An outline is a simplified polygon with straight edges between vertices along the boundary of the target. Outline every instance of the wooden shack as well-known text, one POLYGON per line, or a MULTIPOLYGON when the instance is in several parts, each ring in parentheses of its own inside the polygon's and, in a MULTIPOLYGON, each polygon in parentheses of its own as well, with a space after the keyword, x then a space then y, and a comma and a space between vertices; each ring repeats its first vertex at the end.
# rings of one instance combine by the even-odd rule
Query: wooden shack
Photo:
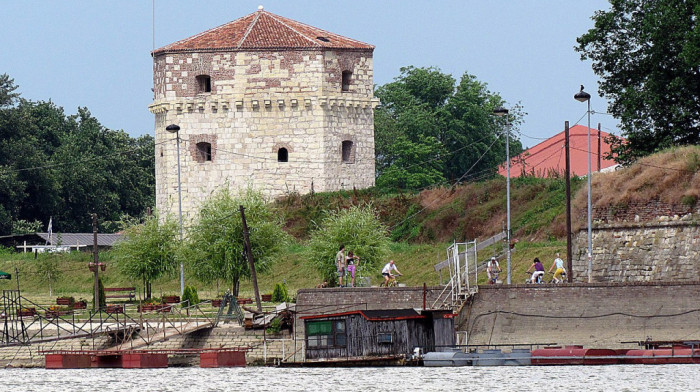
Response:
POLYGON ((305 326, 306 360, 403 356, 409 356, 414 353, 414 348, 419 348, 424 352, 442 350, 443 346, 453 345, 455 341, 452 312, 445 310, 427 310, 417 311, 413 309, 394 309, 390 310, 360 310, 341 313, 308 316, 302 317, 305 326))

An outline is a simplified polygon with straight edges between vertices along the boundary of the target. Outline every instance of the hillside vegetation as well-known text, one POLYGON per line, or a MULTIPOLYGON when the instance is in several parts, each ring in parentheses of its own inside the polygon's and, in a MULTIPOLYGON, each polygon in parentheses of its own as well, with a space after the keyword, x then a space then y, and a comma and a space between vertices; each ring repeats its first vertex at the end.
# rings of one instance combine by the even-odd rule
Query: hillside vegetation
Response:
MULTIPOLYGON (((505 225, 505 182, 503 177, 482 182, 466 184, 452 188, 435 188, 416 193, 385 194, 373 189, 308 195, 293 195, 275 202, 274 206, 284 218, 285 229, 296 238, 280 255, 269 273, 259 275, 259 285, 263 293, 270 293, 276 283, 285 282, 292 293, 301 288, 316 287, 321 281, 320 274, 306 261, 306 243, 311 232, 328 211, 360 204, 372 204, 387 227, 394 242, 390 248, 389 258, 394 259, 404 276, 401 281, 409 285, 438 285, 442 279, 432 266, 446 257, 445 249, 453 241, 482 240, 502 230, 505 225)), ((593 178, 593 203, 596 208, 619 208, 629 203, 656 200, 696 208, 700 190, 700 147, 685 147, 667 151, 644 159, 628 167, 606 174, 596 174, 593 178)), ((525 281, 525 272, 534 257, 540 257, 548 269, 556 252, 565 253, 565 187, 563 178, 540 179, 527 177, 511 180, 512 225, 515 238, 520 240, 512 255, 513 283, 525 281)), ((54 286, 54 295, 70 295, 91 299, 92 275, 86 267, 92 256, 86 252, 67 255, 39 255, 39 259, 57 257, 61 275, 54 286)), ((24 295, 49 301, 47 284, 40 278, 34 256, 5 252, 0 255, 0 270, 12 273, 17 269, 24 295)), ((99 259, 109 265, 103 275, 105 287, 141 286, 141 282, 134 282, 121 275, 113 262, 110 252, 102 252, 99 259)), ((585 228, 586 179, 572 179, 574 195, 574 227, 585 228)), ((156 280, 153 285, 154 296, 179 292, 179 280, 175 275, 156 280)), ((201 298, 212 298, 226 289, 224 283, 205 285, 188 278, 188 284, 193 284, 199 289, 201 298)), ((492 247, 479 254, 480 261, 502 252, 502 247, 492 247)), ((251 282, 245 281, 241 284, 242 296, 252 296, 251 282)), ((380 271, 363 271, 376 284, 380 281, 380 271)), ((17 287, 14 281, 0 281, 0 290, 17 287)))

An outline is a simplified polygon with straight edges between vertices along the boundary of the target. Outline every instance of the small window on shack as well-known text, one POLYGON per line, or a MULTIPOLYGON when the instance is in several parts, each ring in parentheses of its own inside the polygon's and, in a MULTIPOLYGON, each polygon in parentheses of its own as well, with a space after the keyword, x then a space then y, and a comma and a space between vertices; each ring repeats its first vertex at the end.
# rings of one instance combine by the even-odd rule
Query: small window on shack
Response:
POLYGON ((384 332, 386 333, 378 333, 377 338, 378 343, 381 344, 393 344, 393 334, 389 332, 384 332))
POLYGON ((345 330, 345 320, 338 320, 334 321, 310 321, 306 323, 307 343, 307 348, 347 347, 347 336, 345 330))

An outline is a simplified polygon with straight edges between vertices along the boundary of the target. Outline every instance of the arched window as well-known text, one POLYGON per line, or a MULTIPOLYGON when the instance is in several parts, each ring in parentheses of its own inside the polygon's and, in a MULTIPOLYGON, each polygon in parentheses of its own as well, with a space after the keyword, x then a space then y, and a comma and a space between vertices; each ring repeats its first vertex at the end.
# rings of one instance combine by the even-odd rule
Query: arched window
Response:
POLYGON ((197 93, 210 93, 211 91, 211 77, 208 75, 200 75, 196 77, 197 85, 197 93))
POLYGON ((288 162, 288 151, 287 149, 283 147, 284 148, 279 148, 277 154, 277 158, 278 162, 288 162))
POLYGON ((196 144, 197 152, 197 162, 201 162, 200 163, 213 160, 212 159, 211 148, 211 144, 207 142, 200 142, 196 144))
POLYGON ((343 71, 342 74, 342 91, 346 91, 344 92, 350 91, 350 85, 351 81, 352 73, 351 71, 343 71))
POLYGON ((355 159, 354 155, 355 153, 354 148, 354 144, 351 140, 346 140, 342 142, 342 162, 345 163, 354 163, 354 159, 355 159))

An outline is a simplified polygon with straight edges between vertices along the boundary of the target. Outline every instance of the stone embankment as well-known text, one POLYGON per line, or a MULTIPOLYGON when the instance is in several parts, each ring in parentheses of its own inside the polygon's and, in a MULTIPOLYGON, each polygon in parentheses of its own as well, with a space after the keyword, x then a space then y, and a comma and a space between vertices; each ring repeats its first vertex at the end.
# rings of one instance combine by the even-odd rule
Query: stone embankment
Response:
POLYGON ((625 344, 621 342, 634 342, 648 340, 700 340, 700 306, 696 300, 700 294, 700 281, 679 283, 671 282, 572 284, 558 285, 503 285, 481 286, 470 305, 465 307, 455 321, 458 332, 458 342, 472 344, 532 344, 536 343, 579 344, 589 347, 608 348, 636 347, 636 344, 625 344))
MULTIPOLYGON (((295 343, 288 332, 270 335, 261 330, 245 330, 236 324, 224 324, 219 327, 197 331, 186 335, 176 335, 165 340, 138 349, 166 350, 179 349, 249 347, 246 357, 247 363, 252 364, 277 363, 286 357, 293 354, 295 349, 295 343)), ((99 350, 112 348, 114 345, 110 338, 102 336, 94 339, 88 338, 77 338, 24 346, 0 347, 0 367, 45 367, 44 356, 39 353, 44 350, 99 350)), ((195 356, 171 356, 169 362, 170 366, 186 365, 191 366, 199 366, 199 357, 195 356)), ((137 346, 141 342, 137 337, 133 342, 137 346)))

